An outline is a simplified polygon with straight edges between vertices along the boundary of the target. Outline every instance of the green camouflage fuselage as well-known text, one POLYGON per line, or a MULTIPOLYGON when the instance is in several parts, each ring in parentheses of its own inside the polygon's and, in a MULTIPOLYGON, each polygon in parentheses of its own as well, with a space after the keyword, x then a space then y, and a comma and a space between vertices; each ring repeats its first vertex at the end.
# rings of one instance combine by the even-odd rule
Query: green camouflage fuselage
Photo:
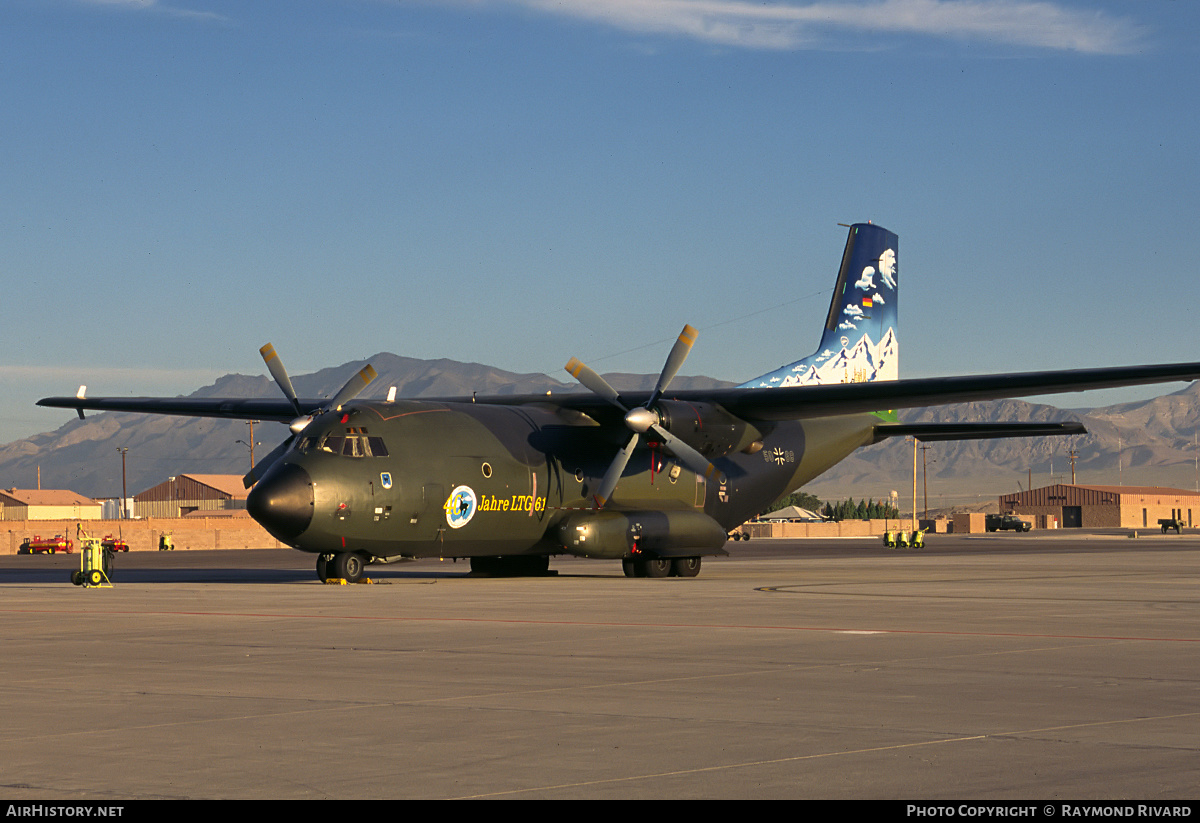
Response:
MULTIPOLYGON (((312 420, 280 465, 301 468, 311 484, 311 517, 301 530, 290 521, 280 528, 264 523, 277 537, 299 549, 319 553, 358 551, 374 556, 455 557, 560 553, 566 550, 561 534, 566 518, 592 518, 598 514, 590 495, 608 466, 622 435, 581 413, 556 407, 550 400, 545 404, 513 406, 412 401, 356 402, 312 420)), ((727 432, 717 441, 676 432, 711 459, 721 474, 708 480, 684 468, 652 443, 636 451, 603 513, 696 513, 705 515, 727 532, 872 440, 878 416, 866 414, 764 424, 727 432)), ((670 554, 692 548, 699 554, 714 554, 711 547, 688 547, 685 535, 670 554)))

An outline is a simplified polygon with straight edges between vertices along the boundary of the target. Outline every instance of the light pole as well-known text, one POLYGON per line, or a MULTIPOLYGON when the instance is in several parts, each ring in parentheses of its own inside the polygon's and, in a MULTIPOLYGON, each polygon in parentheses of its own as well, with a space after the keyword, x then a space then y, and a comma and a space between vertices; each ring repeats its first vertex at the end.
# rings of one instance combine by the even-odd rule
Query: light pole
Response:
POLYGON ((910 527, 911 531, 915 533, 917 528, 916 507, 917 500, 916 485, 916 466, 917 462, 918 438, 912 437, 913 447, 912 478, 912 511, 910 527))
MULTIPOLYGON (((927 451, 933 447, 923 443, 920 447, 922 454, 922 477, 923 489, 924 511, 924 519, 929 521, 928 502, 927 477, 927 451)), ((936 462, 936 457, 932 462, 936 462)))

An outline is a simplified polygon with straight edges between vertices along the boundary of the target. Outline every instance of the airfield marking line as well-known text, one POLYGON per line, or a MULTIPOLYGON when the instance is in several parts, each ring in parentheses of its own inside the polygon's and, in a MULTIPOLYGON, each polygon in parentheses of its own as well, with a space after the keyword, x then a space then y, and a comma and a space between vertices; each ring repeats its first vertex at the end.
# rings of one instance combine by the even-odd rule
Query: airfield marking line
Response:
POLYGON ((867 628, 853 629, 825 626, 795 626, 764 624, 667 623, 663 622, 643 623, 624 621, 582 621, 519 619, 514 618, 420 617, 286 613, 226 612, 219 611, 133 610, 10 609, 0 609, 0 614, 47 614, 95 617, 130 616, 176 616, 330 620, 381 622, 479 623, 484 624, 552 626, 585 626, 631 628, 721 629, 786 631, 843 634, 866 634, 1008 638, 1072 640, 1097 640, 1192 643, 1200 641, 1200 637, 1179 638, 1142 636, 1055 634, 1031 632, 987 632, 979 631, 867 628))
MULTIPOLYGON (((795 594, 828 597, 957 601, 976 602, 980 601, 1015 602, 1121 603, 1145 603, 1194 605, 1197 601, 1193 599, 1152 599, 1145 597, 1069 597, 1026 595, 982 595, 978 596, 950 594, 912 593, 897 593, 865 591, 824 591, 812 590, 811 584, 803 584, 803 589, 791 587, 764 587, 756 590, 765 593, 795 594)), ((962 581, 902 581, 907 586, 932 582, 938 584, 962 581)), ((820 584, 831 587, 856 585, 849 583, 820 584)), ((1195 586, 1195 581, 1180 581, 1185 585, 1195 586)), ((883 583, 870 585, 891 585, 883 583)))
MULTIPOLYGON (((1079 649, 1085 646, 1048 646, 1031 648, 980 652, 968 652, 950 655, 928 655, 912 658, 894 658, 836 663, 832 664, 818 663, 784 663, 768 668, 755 667, 741 670, 657 678, 608 681, 586 684, 570 684, 561 686, 523 689, 518 691, 483 691, 464 694, 390 701, 379 703, 355 704, 355 708, 373 708, 411 706, 428 706, 474 700, 481 701, 502 697, 512 697, 606 689, 618 689, 719 679, 750 677, 824 668, 862 667, 872 665, 887 666, 913 663, 924 660, 939 660, 1033 653, 1064 649, 1079 649)), ((156 728, 180 724, 219 722, 226 719, 264 718, 328 710, 326 706, 316 710, 307 708, 240 716, 236 718, 213 718, 200 721, 184 721, 156 724, 140 728, 156 728)), ((24 688, 19 680, 8 683, 10 688, 24 688)), ((51 735, 60 736, 81 733, 89 730, 81 730, 51 735)), ((499 709, 481 705, 477 708, 499 709)))
POLYGON ((1198 717, 1200 712, 1191 712, 1178 714, 1093 722, 973 735, 834 752, 826 752, 788 757, 728 764, 622 777, 501 791, 458 797, 452 799, 476 799, 582 787, 697 774, 758 766, 764 766, 852 755, 866 754, 973 741, 1097 727, 1198 717))

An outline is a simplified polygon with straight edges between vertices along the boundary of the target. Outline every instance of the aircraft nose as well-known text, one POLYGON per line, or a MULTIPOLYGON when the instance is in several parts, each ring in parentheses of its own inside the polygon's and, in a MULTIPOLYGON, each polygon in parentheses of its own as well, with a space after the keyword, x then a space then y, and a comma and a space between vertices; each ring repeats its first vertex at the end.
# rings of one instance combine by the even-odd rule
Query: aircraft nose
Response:
POLYGON ((284 542, 292 542, 307 529, 312 520, 314 504, 313 484, 307 471, 298 465, 292 463, 276 467, 254 486, 247 498, 247 509, 250 515, 273 535, 284 542))

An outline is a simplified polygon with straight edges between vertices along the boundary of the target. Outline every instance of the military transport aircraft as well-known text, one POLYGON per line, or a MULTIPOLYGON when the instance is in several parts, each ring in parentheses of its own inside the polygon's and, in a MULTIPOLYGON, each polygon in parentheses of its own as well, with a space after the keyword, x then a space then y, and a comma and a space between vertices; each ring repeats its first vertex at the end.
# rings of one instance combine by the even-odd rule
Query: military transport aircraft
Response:
POLYGON ((1197 379, 1200 363, 898 380, 898 237, 877 225, 851 225, 820 345, 815 354, 732 389, 670 392, 669 386, 696 340, 696 330, 685 326, 651 392, 620 392, 575 358, 565 368, 591 393, 432 399, 354 399, 376 374, 368 364, 331 399, 300 399, 271 344, 260 351, 285 399, 87 398, 82 386, 77 396, 42 399, 40 406, 98 410, 290 422, 291 435, 247 476, 249 513, 281 542, 317 555, 317 576, 358 580, 367 562, 420 557, 470 558, 472 570, 535 574, 547 571, 549 557, 560 553, 621 560, 627 576, 695 576, 704 557, 720 554, 731 530, 782 496, 821 474, 858 448, 896 435, 936 440, 1084 433, 1080 424, 903 424, 891 409, 1197 379))

